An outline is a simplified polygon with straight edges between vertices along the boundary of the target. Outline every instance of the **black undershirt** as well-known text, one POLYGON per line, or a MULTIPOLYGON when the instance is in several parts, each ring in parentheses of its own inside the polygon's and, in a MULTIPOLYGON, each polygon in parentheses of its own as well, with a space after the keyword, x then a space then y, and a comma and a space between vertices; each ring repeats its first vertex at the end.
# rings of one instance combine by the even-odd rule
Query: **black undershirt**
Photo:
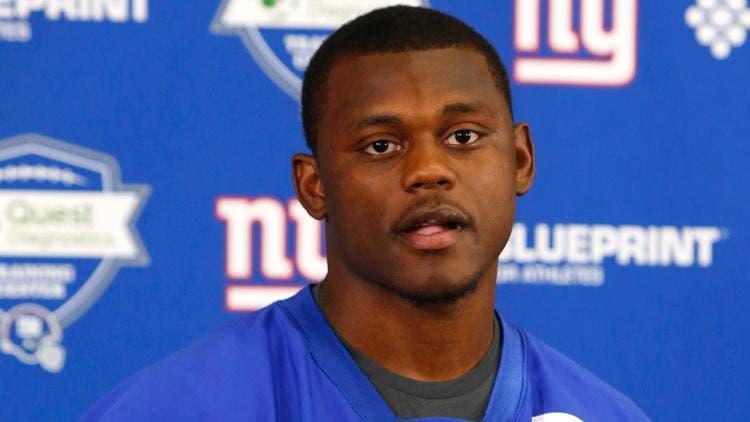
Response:
MULTIPOLYGON (((501 356, 502 332, 496 316, 494 320, 493 337, 490 347, 482 359, 467 373, 453 380, 437 382, 423 382, 404 377, 388 370, 375 362, 348 344, 341 336, 336 333, 359 367, 365 374, 397 417, 404 418, 447 417, 469 420, 480 421, 484 415, 492 390, 501 356)), ((320 284, 313 287, 315 302, 320 306, 320 284)))

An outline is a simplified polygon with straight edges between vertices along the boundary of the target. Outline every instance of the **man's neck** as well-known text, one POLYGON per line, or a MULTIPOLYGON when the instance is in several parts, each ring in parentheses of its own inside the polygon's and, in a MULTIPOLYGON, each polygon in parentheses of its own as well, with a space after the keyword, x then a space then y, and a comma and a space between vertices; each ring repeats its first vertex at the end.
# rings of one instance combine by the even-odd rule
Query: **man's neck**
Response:
POLYGON ((443 381, 456 378, 471 370, 488 350, 493 337, 494 297, 495 285, 494 272, 490 268, 480 279, 476 289, 453 302, 417 304, 401 297, 393 291, 369 282, 332 271, 321 286, 321 304, 326 317, 340 335, 352 346, 382 366, 402 376, 421 381, 443 381))

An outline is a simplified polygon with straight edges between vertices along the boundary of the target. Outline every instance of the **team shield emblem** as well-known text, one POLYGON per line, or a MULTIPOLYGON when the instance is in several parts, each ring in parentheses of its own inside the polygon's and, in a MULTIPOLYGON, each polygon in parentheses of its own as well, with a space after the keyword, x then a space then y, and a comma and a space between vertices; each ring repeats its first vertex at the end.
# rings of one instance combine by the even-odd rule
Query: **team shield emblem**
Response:
POLYGON ((64 328, 76 321, 101 296, 121 266, 148 264, 148 257, 135 228, 135 221, 150 191, 146 185, 123 185, 120 180, 119 165, 111 156, 35 134, 27 134, 0 141, 0 351, 30 365, 38 364, 49 372, 58 372, 63 368, 66 356, 62 341, 64 328))
POLYGON ((230 34, 239 35, 255 60, 270 78, 282 89, 294 98, 298 98, 301 88, 301 78, 311 57, 320 45, 331 32, 346 22, 373 9, 399 4, 425 7, 429 6, 427 0, 224 0, 219 9, 212 23, 212 30, 218 34, 230 34))

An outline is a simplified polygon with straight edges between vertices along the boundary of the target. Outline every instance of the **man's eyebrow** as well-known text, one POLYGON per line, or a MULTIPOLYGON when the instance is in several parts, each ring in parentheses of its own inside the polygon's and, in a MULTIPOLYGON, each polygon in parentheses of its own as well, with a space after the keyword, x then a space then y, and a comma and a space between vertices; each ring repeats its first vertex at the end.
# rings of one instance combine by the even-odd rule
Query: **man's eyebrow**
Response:
MULTIPOLYGON (((459 114, 481 114, 490 117, 494 117, 489 108, 480 102, 457 102, 445 105, 442 110, 442 115, 459 114)), ((357 130, 373 126, 399 126, 404 124, 402 119, 399 116, 390 114, 377 114, 364 117, 355 123, 354 128, 357 130)))
POLYGON ((375 115, 367 116, 359 120, 355 125, 356 129, 361 129, 372 126, 384 126, 382 125, 392 126, 403 125, 402 119, 397 116, 393 115, 382 114, 380 115, 375 115))
POLYGON ((489 109, 489 108, 480 102, 458 102, 445 105, 442 112, 443 115, 456 114, 471 114, 469 113, 482 114, 493 118, 493 115, 489 109))

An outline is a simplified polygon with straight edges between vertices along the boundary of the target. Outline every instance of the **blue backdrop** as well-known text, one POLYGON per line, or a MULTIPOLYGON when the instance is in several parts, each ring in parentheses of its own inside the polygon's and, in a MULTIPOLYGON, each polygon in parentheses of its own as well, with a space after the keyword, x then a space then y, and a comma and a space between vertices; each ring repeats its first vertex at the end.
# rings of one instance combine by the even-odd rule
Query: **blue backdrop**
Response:
POLYGON ((324 273, 319 224, 300 216, 290 181, 290 154, 305 149, 296 100, 298 80, 311 53, 330 30, 366 8, 395 3, 420 4, 448 12, 472 24, 498 48, 512 76, 516 119, 529 122, 536 143, 538 175, 533 191, 519 201, 518 221, 498 274, 497 300, 503 315, 581 363, 630 397, 656 420, 742 420, 750 411, 747 394, 750 348, 747 263, 750 180, 745 164, 750 155, 750 42, 750 9, 745 0, 556 0, 388 1, 236 0, 195 2, 134 0, 0 1, 0 420, 73 420, 125 377, 169 354, 239 313, 289 293, 324 273))

